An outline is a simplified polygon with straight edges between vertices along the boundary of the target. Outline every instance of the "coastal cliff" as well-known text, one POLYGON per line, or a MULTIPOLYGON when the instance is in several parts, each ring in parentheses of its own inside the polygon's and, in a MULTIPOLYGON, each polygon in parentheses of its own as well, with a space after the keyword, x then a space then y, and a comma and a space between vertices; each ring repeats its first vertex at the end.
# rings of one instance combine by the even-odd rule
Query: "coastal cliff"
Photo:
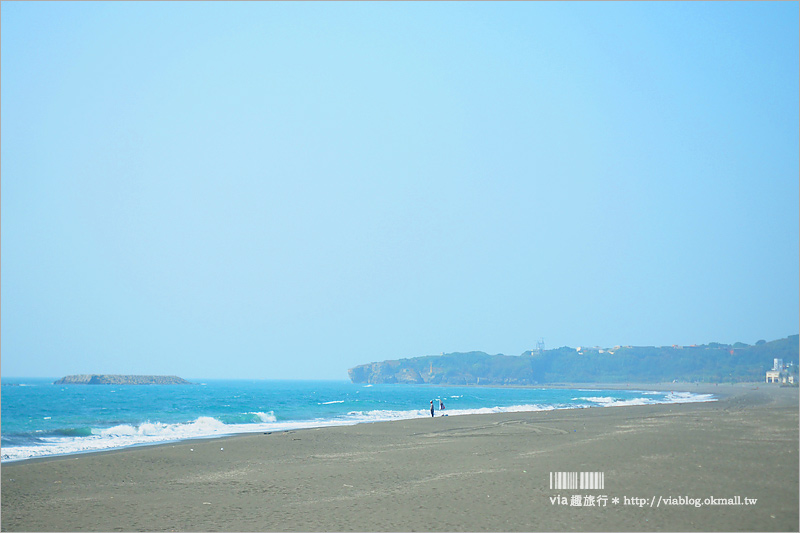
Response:
POLYGON ((766 370, 771 370, 776 361, 781 361, 797 383, 800 349, 798 334, 769 342, 760 340, 754 346, 738 342, 732 345, 716 343, 706 345, 649 347, 617 346, 612 348, 584 347, 528 351, 518 356, 490 355, 483 352, 455 353, 425 356, 364 364, 349 369, 348 373, 352 383, 387 384, 398 383, 456 385, 499 385, 524 386, 552 383, 626 382, 632 381, 649 382, 667 381, 720 382, 764 381, 766 370))
POLYGON ((64 377, 54 382, 54 384, 70 384, 93 385, 160 385, 167 384, 171 385, 190 384, 192 383, 176 376, 140 375, 123 375, 89 374, 84 374, 80 375, 72 375, 64 377))
POLYGON ((536 382, 527 359, 513 356, 491 355, 481 352, 443 354, 439 356, 426 356, 409 359, 392 360, 361 365, 347 370, 352 383, 363 383, 378 384, 383 383, 461 385, 470 384, 493 385, 528 385, 536 382))

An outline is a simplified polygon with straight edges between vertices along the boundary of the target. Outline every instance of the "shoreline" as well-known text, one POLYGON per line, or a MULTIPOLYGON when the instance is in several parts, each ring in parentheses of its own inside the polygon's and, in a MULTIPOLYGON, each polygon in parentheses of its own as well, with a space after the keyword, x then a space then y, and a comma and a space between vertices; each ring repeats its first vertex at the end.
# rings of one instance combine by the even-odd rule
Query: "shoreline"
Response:
POLYGON ((624 409, 573 409, 438 417, 215 438, 5 463, 2 467, 2 530, 129 531, 139 530, 226 531, 566 531, 798 531, 798 389, 753 385, 696 387, 717 396, 716 402, 628 406, 624 409), (550 472, 604 472, 604 490, 556 490, 549 487, 550 472), (756 499, 754 505, 642 506, 623 502, 669 496, 705 499, 736 496, 756 499), (563 497, 569 501, 575 496, 607 496, 606 506, 586 507, 552 502, 563 497))
MULTIPOLYGON (((262 433, 276 433, 288 431, 298 431, 378 423, 384 421, 344 421, 340 423, 314 425, 285 429, 277 429, 266 432, 260 430, 237 432, 204 436, 198 436, 158 442, 146 442, 114 447, 75 451, 64 453, 30 457, 21 459, 5 459, 0 465, 16 464, 62 458, 68 459, 74 456, 83 456, 93 454, 101 454, 145 447, 161 446, 194 441, 216 440, 262 433)), ((636 383, 616 384, 612 383, 598 384, 578 384, 554 384, 525 386, 507 385, 482 385, 478 387, 542 390, 601 390, 679 392, 690 392, 698 394, 715 394, 712 390, 700 390, 693 384, 687 384, 683 387, 670 383, 636 383)), ((587 407, 560 407, 553 410, 563 410, 582 409, 587 407)), ((587 408, 627 407, 626 405, 614 406, 595 405, 587 408)), ((756 385, 758 384, 730 384, 734 387, 756 385)), ((470 416, 473 414, 457 414, 447 413, 451 416, 470 416)), ((683 402, 664 402, 665 406, 683 402)), ((387 421, 413 420, 414 418, 387 421)), ((518 412, 540 412, 535 410, 518 412)), ((716 395, 714 400, 707 401, 715 401, 720 398, 716 395)), ((496 413, 474 413, 479 414, 498 414, 496 413)), ((305 421, 294 421, 301 424, 305 421)))

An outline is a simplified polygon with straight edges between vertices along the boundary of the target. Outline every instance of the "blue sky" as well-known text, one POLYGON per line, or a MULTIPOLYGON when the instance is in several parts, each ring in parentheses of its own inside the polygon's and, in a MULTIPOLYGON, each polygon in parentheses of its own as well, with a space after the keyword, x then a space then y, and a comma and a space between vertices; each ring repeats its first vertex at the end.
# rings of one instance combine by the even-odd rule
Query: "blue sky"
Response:
POLYGON ((1 62, 2 198, 2 374, 27 377, 87 373, 177 374, 184 377, 346 379, 346 368, 371 361, 457 351, 521 354, 543 337, 547 347, 680 344, 772 340, 798 332, 799 224, 798 2, 627 3, 378 3, 2 2, 1 62))

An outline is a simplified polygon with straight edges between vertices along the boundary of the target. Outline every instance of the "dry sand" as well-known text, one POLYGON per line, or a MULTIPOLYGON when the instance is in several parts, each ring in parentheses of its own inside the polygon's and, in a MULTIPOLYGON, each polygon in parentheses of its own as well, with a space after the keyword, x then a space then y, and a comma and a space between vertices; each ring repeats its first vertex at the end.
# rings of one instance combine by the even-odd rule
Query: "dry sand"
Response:
MULTIPOLYGON (((603 408, 561 411, 441 417, 333 428, 250 435, 6 464, 2 466, 2 529, 33 531, 124 531, 147 530, 208 531, 470 531, 798 531, 798 390, 762 385, 732 386, 705 387, 721 399, 714 403, 603 408), (550 490, 550 471, 599 471, 605 473, 603 490, 550 490), (754 505, 663 505, 664 497, 688 498, 756 498, 754 505), (607 496, 605 506, 570 506, 576 494, 586 504, 586 496, 607 496), (643 498, 644 507, 631 504, 631 498, 643 498), (568 504, 553 504, 557 496, 565 496, 568 504)), ((704 391, 692 384, 687 390, 704 391)))

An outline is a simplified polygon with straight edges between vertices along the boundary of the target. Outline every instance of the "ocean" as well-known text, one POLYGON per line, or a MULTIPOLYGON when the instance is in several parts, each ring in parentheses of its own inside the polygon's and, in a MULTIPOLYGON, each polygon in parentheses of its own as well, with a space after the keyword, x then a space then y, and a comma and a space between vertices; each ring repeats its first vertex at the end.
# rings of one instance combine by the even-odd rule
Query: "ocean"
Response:
POLYGON ((510 388, 467 386, 396 385, 368 385, 339 381, 206 380, 192 385, 53 385, 54 379, 18 379, 2 378, 2 439, 0 443, 2 462, 179 441, 194 438, 211 438, 236 434, 276 431, 430 417, 430 401, 434 400, 436 416, 583 408, 617 407, 648 404, 714 401, 712 395, 678 392, 577 389, 510 388), (439 408, 440 401, 444 403, 445 411, 439 408))

